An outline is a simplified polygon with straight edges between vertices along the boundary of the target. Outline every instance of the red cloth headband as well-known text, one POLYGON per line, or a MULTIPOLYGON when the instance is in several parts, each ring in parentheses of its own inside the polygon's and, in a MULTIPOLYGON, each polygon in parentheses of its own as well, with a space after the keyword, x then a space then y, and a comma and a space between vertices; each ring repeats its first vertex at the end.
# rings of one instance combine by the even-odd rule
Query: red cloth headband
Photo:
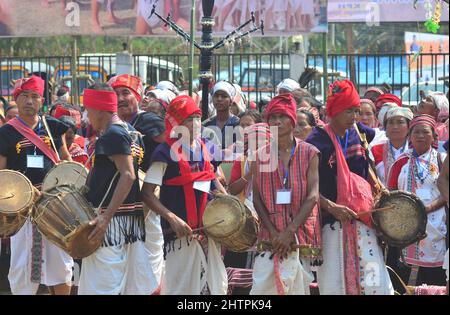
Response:
POLYGON ((166 142, 171 143, 176 140, 170 137, 173 128, 180 125, 185 120, 192 115, 195 114, 201 115, 202 111, 191 97, 187 95, 182 95, 175 98, 170 104, 167 108, 165 119, 166 133, 166 142))
POLYGON ((383 106, 383 104, 388 103, 394 103, 398 105, 400 107, 402 107, 402 102, 400 98, 393 94, 383 94, 378 97, 375 104, 378 113, 383 106))
POLYGON ((30 90, 35 92, 38 93, 42 98, 44 95, 45 82, 42 78, 33 75, 33 77, 20 79, 15 82, 15 85, 13 93, 14 100, 16 101, 18 97, 22 92, 30 90))
POLYGON ((295 100, 291 94, 282 94, 273 98, 268 104, 265 111, 265 116, 266 120, 269 120, 270 116, 274 114, 282 114, 288 116, 291 120, 294 128, 297 122, 297 113, 296 115, 297 104, 295 100))
POLYGON ((413 119, 410 123, 410 130, 412 130, 415 126, 423 124, 426 125, 430 126, 434 131, 436 127, 436 122, 434 118, 431 116, 426 114, 422 114, 413 118, 413 119))
POLYGON ((126 74, 122 74, 114 77, 109 80, 108 84, 114 89, 121 87, 124 87, 130 89, 135 96, 138 102, 141 100, 141 96, 143 92, 143 86, 141 81, 139 77, 134 76, 126 74))
POLYGON ((326 108, 328 117, 333 118, 338 114, 348 109, 355 107, 360 107, 360 98, 358 93, 356 89, 351 81, 346 79, 346 80, 334 82, 329 88, 326 108))
POLYGON ((85 89, 83 96, 83 104, 86 108, 90 108, 103 111, 113 112, 113 113, 117 112, 117 94, 113 91, 97 90, 89 89, 85 89))

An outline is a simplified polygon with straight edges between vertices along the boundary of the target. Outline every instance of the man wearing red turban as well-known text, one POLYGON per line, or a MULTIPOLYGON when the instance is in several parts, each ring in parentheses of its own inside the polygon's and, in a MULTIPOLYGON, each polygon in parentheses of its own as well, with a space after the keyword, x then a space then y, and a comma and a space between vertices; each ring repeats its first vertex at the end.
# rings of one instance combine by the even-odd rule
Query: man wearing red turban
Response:
POLYGON ((210 198, 210 191, 218 190, 225 192, 218 180, 215 173, 219 164, 214 158, 221 150, 210 142, 200 137, 201 119, 201 111, 193 99, 185 94, 174 99, 168 107, 165 119, 166 129, 166 142, 158 146, 153 154, 151 164, 146 176, 142 192, 144 202, 155 212, 161 216, 161 225, 164 232, 165 268, 165 283, 162 294, 175 295, 197 295, 209 291, 210 295, 227 294, 227 278, 224 264, 221 258, 220 247, 214 240, 207 238, 203 232, 194 230, 201 228, 203 215, 207 202, 210 198), (160 195, 158 200, 154 192, 159 185, 160 195), (207 246, 207 260, 203 250, 207 246))
POLYGON ((13 94, 14 99, 16 102, 18 97, 22 92, 27 91, 33 91, 42 97, 44 97, 44 94, 45 82, 42 78, 33 75, 33 76, 29 78, 25 78, 17 80, 15 83, 13 94))
POLYGON ((331 122, 322 128, 316 128, 309 136, 306 141, 316 146, 321 151, 321 160, 319 166, 319 179, 320 202, 322 214, 323 263, 318 272, 318 283, 322 294, 350 294, 354 295, 393 294, 392 285, 384 261, 381 249, 378 245, 375 231, 371 225, 370 216, 366 213, 373 208, 372 190, 368 181, 369 175, 369 159, 360 138, 359 133, 370 143, 375 135, 374 130, 364 125, 357 123, 355 129, 355 124, 359 115, 360 101, 359 95, 352 82, 348 80, 334 82, 329 88, 327 103, 327 113, 331 122), (377 286, 368 286, 366 281, 360 279, 368 279, 371 265, 378 265, 377 279, 379 280, 377 286), (336 265, 344 266, 342 272, 336 272, 336 265))
POLYGON ((119 118, 117 114, 117 96, 113 89, 105 84, 97 84, 84 91, 84 105, 93 128, 99 136, 95 144, 95 153, 87 184, 89 190, 86 196, 87 200, 97 209, 97 217, 89 224, 95 226, 88 238, 92 243, 103 244, 98 250, 88 257, 83 259, 78 293, 91 295, 146 294, 151 293, 151 266, 145 246, 145 233, 143 205, 140 195, 138 172, 143 156, 143 143, 139 133, 131 126, 119 118), (105 260, 110 262, 106 269, 104 264, 105 260))
MULTIPOLYGON (((70 155, 67 149, 64 135, 69 127, 53 117, 43 117, 38 114, 42 105, 44 86, 44 81, 37 76, 33 77, 17 80, 13 94, 17 105, 18 115, 0 129, 0 169, 8 169, 20 172, 26 176, 38 191, 39 190, 47 174, 54 165, 60 162, 60 158, 70 160, 70 155)), ((36 294, 40 283, 48 286, 52 294, 63 295, 70 295, 70 280, 72 276, 73 259, 61 249, 56 246, 38 231, 36 225, 28 219, 23 226, 11 238, 11 256, 10 269, 8 277, 12 293, 16 295, 31 295, 36 294)))
MULTIPOLYGON (((120 119, 128 123, 144 136, 143 138, 145 150, 140 168, 141 172, 146 172, 150 165, 150 160, 153 153, 157 146, 165 141, 164 128, 164 122, 163 118, 151 112, 147 112, 139 110, 139 105, 143 89, 141 81, 139 77, 124 74, 113 77, 108 83, 114 90, 117 96, 117 112, 120 119)), ((163 241, 162 231, 159 222, 159 216, 154 220, 146 220, 146 224, 149 231, 154 231, 158 237, 147 238, 145 244, 149 251, 149 257, 151 257, 151 263, 154 267, 150 293, 157 293, 161 284, 162 272, 161 266, 164 261, 163 252, 160 245, 163 241)))

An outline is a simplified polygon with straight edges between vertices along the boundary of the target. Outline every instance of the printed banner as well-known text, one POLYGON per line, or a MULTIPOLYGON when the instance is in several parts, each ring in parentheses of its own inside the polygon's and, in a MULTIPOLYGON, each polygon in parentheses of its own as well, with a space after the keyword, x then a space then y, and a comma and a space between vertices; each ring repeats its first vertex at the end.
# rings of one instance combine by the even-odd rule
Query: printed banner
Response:
MULTIPOLYGON (((423 0, 418 0, 416 9, 414 6, 414 0, 328 0, 328 20, 330 23, 341 22, 364 22, 370 25, 377 25, 381 22, 420 22, 427 20, 430 9, 433 14, 435 2, 434 0, 427 1, 423 0), (432 6, 428 8, 431 3, 432 6)), ((449 21, 449 10, 448 5, 443 2, 441 21, 449 21)))
MULTIPOLYGON (((174 36, 174 31, 168 29, 155 15, 151 15, 152 8, 156 4, 156 12, 165 18, 170 14, 172 19, 188 33, 192 0, 41 0, 0 0, 0 36, 43 36, 66 35, 100 35, 123 36, 135 35, 174 36)), ((224 36, 249 19, 251 12, 255 13, 256 25, 260 25, 260 21, 264 20, 266 34, 272 36, 285 36, 311 32, 327 32, 327 0, 216 0, 213 13, 215 19, 214 36, 224 36)), ((199 35, 201 30, 200 21, 203 15, 201 0, 196 0, 196 28, 199 35)), ((251 36, 260 36, 261 32, 256 32, 251 36)), ((253 27, 250 25, 244 32, 253 27)))

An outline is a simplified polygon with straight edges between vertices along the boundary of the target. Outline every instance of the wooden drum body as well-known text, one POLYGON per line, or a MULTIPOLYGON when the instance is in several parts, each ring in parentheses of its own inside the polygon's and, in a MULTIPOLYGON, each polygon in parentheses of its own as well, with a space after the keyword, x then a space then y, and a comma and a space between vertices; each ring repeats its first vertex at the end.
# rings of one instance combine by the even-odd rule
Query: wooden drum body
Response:
POLYGON ((87 201, 80 191, 71 186, 58 186, 42 194, 33 211, 32 217, 40 232, 49 240, 67 252, 72 258, 81 259, 87 257, 97 250, 101 243, 94 243, 88 240, 88 237, 95 227, 88 224, 96 217, 93 207, 87 201))

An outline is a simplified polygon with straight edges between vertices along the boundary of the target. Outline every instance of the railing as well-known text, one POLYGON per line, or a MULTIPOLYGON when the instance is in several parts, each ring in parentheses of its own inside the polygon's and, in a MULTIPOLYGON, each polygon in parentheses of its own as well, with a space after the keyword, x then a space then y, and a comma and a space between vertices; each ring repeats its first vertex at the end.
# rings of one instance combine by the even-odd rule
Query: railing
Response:
MULTIPOLYGON (((445 84, 444 79, 448 81, 449 71, 449 53, 426 53, 421 55, 405 54, 329 54, 327 68, 335 76, 329 76, 326 85, 320 76, 309 83, 308 88, 314 96, 321 100, 326 86, 338 77, 348 77, 353 81, 362 95, 368 87, 389 84, 394 93, 402 97, 404 102, 413 105, 420 99, 421 91, 434 90, 445 92, 449 89, 445 84)), ((226 80, 240 85, 247 98, 257 102, 264 98, 268 99, 275 95, 277 85, 281 80, 290 76, 291 55, 282 53, 265 53, 261 54, 245 53, 217 54, 213 57, 213 70, 215 81, 226 80)), ((45 90, 46 103, 50 103, 52 93, 59 84, 71 85, 71 56, 51 56, 49 57, 32 57, 28 58, 0 57, 1 73, 0 79, 1 95, 11 98, 13 88, 11 81, 34 73, 42 76, 48 83, 45 90)), ((133 55, 133 67, 129 72, 140 77, 148 85, 153 85, 162 80, 171 80, 181 88, 188 89, 184 74, 188 67, 188 54, 160 54, 158 55, 133 55)), ((90 76, 93 82, 106 82, 116 71, 116 56, 112 54, 92 54, 77 57, 78 74, 90 76)), ((322 54, 310 54, 306 56, 305 65, 309 67, 323 68, 322 54)), ((79 85, 79 95, 88 83, 83 81, 79 85)), ((198 70, 200 56, 196 55, 195 74, 198 70)), ((196 79, 193 86, 199 88, 199 81, 196 79)))

